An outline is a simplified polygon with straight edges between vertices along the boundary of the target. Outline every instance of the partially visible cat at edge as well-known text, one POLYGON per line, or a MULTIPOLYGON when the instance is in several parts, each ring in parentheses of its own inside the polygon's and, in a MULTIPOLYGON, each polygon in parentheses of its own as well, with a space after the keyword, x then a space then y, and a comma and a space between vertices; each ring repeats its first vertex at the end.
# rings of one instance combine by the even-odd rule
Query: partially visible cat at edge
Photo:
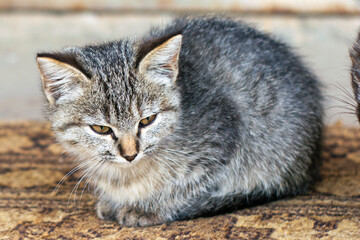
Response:
POLYGON ((353 103, 347 103, 351 108, 355 107, 355 112, 357 117, 360 123, 360 31, 356 40, 353 46, 350 50, 350 56, 352 63, 352 67, 350 71, 351 78, 352 82, 352 86, 356 103, 357 104, 353 106, 353 103))
POLYGON ((153 28, 146 36, 136 39, 124 39, 103 44, 68 48, 58 52, 38 54, 37 61, 47 102, 47 112, 56 137, 69 153, 77 157, 78 167, 94 188, 94 192, 98 199, 96 210, 101 219, 115 220, 125 226, 146 226, 220 213, 271 200, 302 193, 308 189, 320 152, 322 126, 322 99, 317 80, 285 44, 281 43, 241 22, 223 17, 205 16, 175 19, 165 27, 153 28))

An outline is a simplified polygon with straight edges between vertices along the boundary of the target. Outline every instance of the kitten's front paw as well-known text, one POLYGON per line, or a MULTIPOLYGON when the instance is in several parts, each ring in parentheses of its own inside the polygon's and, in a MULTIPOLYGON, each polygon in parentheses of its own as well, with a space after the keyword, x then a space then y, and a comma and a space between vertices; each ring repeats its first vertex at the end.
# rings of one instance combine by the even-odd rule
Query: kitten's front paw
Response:
POLYGON ((150 226, 160 224, 164 222, 164 219, 161 218, 157 215, 153 213, 149 213, 135 208, 123 206, 118 212, 116 216, 117 221, 122 225, 130 227, 137 227, 150 226))
POLYGON ((111 208, 109 204, 103 201, 99 201, 96 206, 96 212, 98 217, 103 220, 116 220, 116 212, 111 208))

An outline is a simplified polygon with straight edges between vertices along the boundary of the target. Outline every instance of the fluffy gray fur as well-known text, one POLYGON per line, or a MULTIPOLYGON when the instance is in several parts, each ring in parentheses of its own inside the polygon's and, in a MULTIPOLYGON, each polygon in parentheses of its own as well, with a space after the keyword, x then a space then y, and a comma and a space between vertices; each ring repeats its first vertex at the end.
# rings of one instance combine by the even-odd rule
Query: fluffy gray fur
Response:
MULTIPOLYGON (((357 38, 355 42, 350 50, 350 56, 352 63, 352 67, 350 73, 351 77, 351 81, 355 99, 355 105, 353 102, 353 98, 354 97, 350 96, 352 101, 349 102, 345 101, 351 109, 354 109, 357 117, 360 123, 360 31, 357 38)), ((345 94, 349 95, 345 90, 345 94)))
POLYGON ((311 174, 318 159, 322 125, 322 101, 318 81, 286 45, 240 22, 220 17, 178 18, 163 28, 154 28, 145 37, 138 39, 128 39, 97 45, 69 48, 60 52, 38 54, 37 60, 48 102, 48 115, 57 138, 69 152, 78 157, 79 165, 87 179, 93 184, 98 198, 97 213, 101 219, 115 219, 121 224, 128 226, 145 226, 217 213, 285 196, 298 194, 307 189, 312 178, 311 174), (120 153, 126 144, 131 145, 132 140, 135 159, 127 158, 120 153), (95 133, 89 126, 110 126, 111 132, 104 135, 95 133), (157 116, 150 125, 141 127, 138 122, 149 116, 157 116))

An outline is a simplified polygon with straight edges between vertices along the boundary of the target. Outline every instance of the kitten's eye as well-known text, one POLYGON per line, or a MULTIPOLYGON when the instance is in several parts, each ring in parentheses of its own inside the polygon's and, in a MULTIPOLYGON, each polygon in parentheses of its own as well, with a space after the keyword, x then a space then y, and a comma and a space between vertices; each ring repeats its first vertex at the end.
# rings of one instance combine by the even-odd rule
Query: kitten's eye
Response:
POLYGON ((112 132, 112 131, 110 127, 104 126, 95 125, 91 125, 90 128, 95 132, 99 134, 105 135, 113 133, 112 132))
POLYGON ((151 116, 150 116, 141 120, 139 123, 139 127, 145 127, 149 125, 155 120, 156 116, 156 114, 151 116))

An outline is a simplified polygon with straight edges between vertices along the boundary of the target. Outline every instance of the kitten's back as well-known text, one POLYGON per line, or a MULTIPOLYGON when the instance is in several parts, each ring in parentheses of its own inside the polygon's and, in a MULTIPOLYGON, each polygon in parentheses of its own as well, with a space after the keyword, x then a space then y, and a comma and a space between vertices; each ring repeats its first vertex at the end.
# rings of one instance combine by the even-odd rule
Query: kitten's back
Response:
MULTIPOLYGON (((205 152, 210 150, 201 147, 208 146, 207 142, 211 143, 212 154, 221 159, 239 158, 238 160, 249 167, 248 172, 252 167, 261 166, 265 169, 271 164, 284 165, 284 172, 278 175, 288 175, 285 171, 293 172, 293 176, 288 176, 288 183, 283 185, 284 192, 291 191, 295 192, 302 191, 305 183, 311 181, 304 169, 313 169, 314 163, 318 157, 321 139, 322 119, 322 97, 316 77, 308 71, 299 58, 289 50, 288 46, 242 23, 227 19, 211 18, 181 19, 177 20, 161 30, 155 30, 150 34, 151 38, 167 35, 180 30, 183 36, 182 48, 179 59, 179 72, 177 83, 180 87, 182 102, 182 132, 178 133, 186 139, 181 145, 199 146, 198 151, 205 152), (305 153, 295 157, 300 152, 305 153), (297 159, 293 164, 293 157, 297 159)), ((271 173, 266 171, 261 173, 254 171, 265 179, 269 176, 269 185, 275 184, 271 173)), ((258 180, 249 179, 241 181, 256 185, 258 180)))

